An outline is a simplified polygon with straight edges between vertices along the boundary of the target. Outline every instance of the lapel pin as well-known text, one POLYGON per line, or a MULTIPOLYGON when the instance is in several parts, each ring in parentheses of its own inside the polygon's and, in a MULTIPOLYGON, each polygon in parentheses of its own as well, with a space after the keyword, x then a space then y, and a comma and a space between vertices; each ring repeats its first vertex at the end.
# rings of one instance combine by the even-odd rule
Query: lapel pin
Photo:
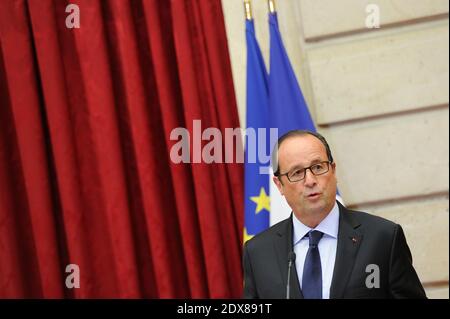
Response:
POLYGON ((358 243, 357 242, 357 238, 356 237, 352 237, 351 239, 354 244, 358 243))

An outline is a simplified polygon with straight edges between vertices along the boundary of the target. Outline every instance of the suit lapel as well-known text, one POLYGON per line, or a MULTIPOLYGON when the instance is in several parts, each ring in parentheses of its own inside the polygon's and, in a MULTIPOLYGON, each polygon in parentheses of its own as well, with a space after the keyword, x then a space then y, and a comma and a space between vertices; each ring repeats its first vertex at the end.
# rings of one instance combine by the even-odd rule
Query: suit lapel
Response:
POLYGON ((349 211, 338 202, 340 212, 338 237, 336 257, 335 265, 332 280, 330 291, 330 298, 334 299, 339 298, 343 298, 346 286, 350 277, 352 271, 359 247, 363 238, 362 234, 356 230, 360 225, 360 224, 349 211))
MULTIPOLYGON (((279 267, 283 281, 285 289, 287 285, 288 263, 288 256, 290 251, 293 251, 293 235, 292 212, 291 217, 286 220, 284 227, 279 230, 276 234, 274 243, 278 261, 279 267)), ((290 287, 290 299, 302 299, 303 297, 299 285, 299 283, 295 265, 294 263, 291 270, 290 287)), ((285 297, 287 292, 284 290, 282 295, 285 297)))

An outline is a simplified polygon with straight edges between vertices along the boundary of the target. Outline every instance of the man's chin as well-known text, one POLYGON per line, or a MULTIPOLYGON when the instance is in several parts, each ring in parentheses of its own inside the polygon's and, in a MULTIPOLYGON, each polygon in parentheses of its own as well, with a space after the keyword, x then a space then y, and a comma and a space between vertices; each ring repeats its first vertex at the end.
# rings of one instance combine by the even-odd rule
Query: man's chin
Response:
POLYGON ((322 201, 318 201, 316 202, 311 202, 306 204, 308 205, 305 205, 305 209, 308 213, 309 214, 313 214, 315 215, 324 213, 326 209, 326 203, 325 203, 322 201))

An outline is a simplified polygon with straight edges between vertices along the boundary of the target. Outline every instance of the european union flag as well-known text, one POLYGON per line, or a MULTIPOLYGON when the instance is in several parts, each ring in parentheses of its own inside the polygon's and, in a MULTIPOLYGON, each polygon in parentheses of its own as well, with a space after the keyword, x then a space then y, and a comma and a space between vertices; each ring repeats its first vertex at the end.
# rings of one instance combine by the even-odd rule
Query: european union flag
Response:
POLYGON ((270 102, 270 123, 271 127, 278 128, 278 135, 281 136, 290 130, 297 129, 316 131, 314 124, 311 117, 301 90, 283 44, 279 30, 276 12, 269 14, 270 42, 270 76, 269 80, 270 102))
MULTIPOLYGON (((255 36, 253 20, 246 19, 246 26, 247 58, 247 97, 246 124, 247 130, 255 130, 257 139, 252 141, 246 135, 245 158, 245 217, 244 242, 253 236, 269 227, 270 202, 269 193, 269 174, 261 174, 260 167, 269 165, 269 163, 260 163, 258 155, 258 128, 262 128, 267 132, 269 122, 268 76, 260 49, 255 36), (257 155, 252 159, 249 155, 250 151, 257 155)), ((268 150, 265 154, 270 153, 267 144, 265 151, 268 150)), ((267 141, 267 134, 264 138, 267 141)))

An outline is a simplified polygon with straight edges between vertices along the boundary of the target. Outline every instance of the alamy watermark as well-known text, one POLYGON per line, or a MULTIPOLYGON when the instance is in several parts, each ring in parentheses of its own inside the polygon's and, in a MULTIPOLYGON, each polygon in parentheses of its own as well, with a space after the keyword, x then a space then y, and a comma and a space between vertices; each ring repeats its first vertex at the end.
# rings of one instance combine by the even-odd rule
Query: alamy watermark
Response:
MULTIPOLYGON (((367 15, 365 19, 365 26, 370 29, 376 29, 380 28, 380 9, 379 5, 371 3, 373 4, 367 4, 365 8, 367 15)), ((66 27, 69 29, 80 28, 80 9, 78 5, 73 3, 67 5, 65 9, 65 13, 69 13, 65 20, 66 27)))
POLYGON ((365 9, 365 10, 367 14, 365 21, 365 26, 370 29, 372 29, 376 28, 376 29, 380 28, 380 9, 378 5, 376 4, 368 4, 365 9))
POLYGON ((177 164, 182 163, 244 163, 245 158, 247 163, 256 163, 260 164, 260 174, 269 174, 271 164, 271 152, 277 143, 278 137, 278 128, 249 128, 245 129, 237 128, 224 128, 224 135, 218 128, 210 127, 202 130, 201 120, 193 120, 192 131, 192 136, 188 129, 181 127, 174 128, 170 134, 170 141, 178 141, 170 148, 170 158, 172 162, 177 164), (245 152, 243 150, 241 141, 244 136, 245 152))
POLYGON ((79 28, 80 28, 80 10, 78 5, 74 4, 68 4, 65 9, 65 13, 69 13, 66 18, 65 21, 66 26, 68 29, 79 28))
POLYGON ((374 264, 369 264, 368 266, 367 264, 365 271, 370 274, 366 277, 365 283, 366 287, 370 289, 375 288, 380 288, 380 270, 378 265, 374 264))
POLYGON ((70 264, 66 266, 65 272, 69 274, 66 278, 65 283, 65 284, 68 289, 79 288, 80 288, 80 269, 78 265, 76 264, 70 264))

